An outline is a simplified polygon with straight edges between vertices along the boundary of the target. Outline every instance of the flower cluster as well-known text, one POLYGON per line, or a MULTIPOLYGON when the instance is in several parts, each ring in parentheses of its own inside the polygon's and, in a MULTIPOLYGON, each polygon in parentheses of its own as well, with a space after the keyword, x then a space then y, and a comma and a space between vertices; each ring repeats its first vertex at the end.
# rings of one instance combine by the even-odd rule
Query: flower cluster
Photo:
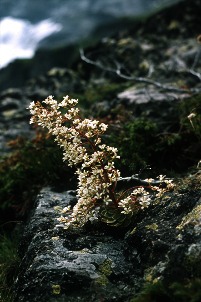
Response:
MULTIPOLYGON (((58 103, 51 95, 43 101, 44 106, 39 102, 32 102, 29 107, 30 111, 32 115, 30 123, 35 123, 43 127, 48 129, 49 133, 53 135, 57 143, 63 150, 63 159, 70 166, 77 166, 76 172, 78 179, 78 187, 77 191, 78 201, 71 212, 69 212, 69 207, 63 208, 61 217, 58 220, 66 227, 72 224, 79 225, 83 225, 89 220, 93 221, 98 218, 100 209, 102 205, 106 206, 112 204, 124 214, 127 214, 133 211, 133 207, 137 205, 143 209, 149 206, 151 199, 150 192, 151 185, 147 191, 144 187, 134 188, 129 196, 122 198, 117 197, 115 190, 116 183, 120 177, 120 172, 114 167, 114 161, 119 158, 117 149, 106 145, 102 143, 101 137, 107 129, 107 125, 96 120, 85 119, 81 119, 79 110, 76 106, 79 101, 65 96, 62 101, 58 103)), ((157 190, 158 197, 164 190, 154 186, 152 190, 157 190)))
POLYGON ((144 187, 140 187, 135 189, 125 198, 120 200, 118 204, 118 206, 122 208, 122 211, 120 211, 124 214, 128 214, 133 211, 136 206, 140 205, 142 209, 143 209, 149 206, 151 201, 151 199, 150 195, 148 191, 146 191, 144 187))
POLYGON ((70 98, 68 96, 64 97, 62 102, 59 103, 50 96, 42 102, 46 104, 44 108, 39 102, 32 102, 29 107, 30 111, 32 115, 30 123, 36 123, 41 126, 48 129, 49 133, 55 136, 55 140, 63 149, 63 160, 67 162, 69 166, 78 165, 77 171, 78 179, 78 188, 77 193, 78 197, 78 201, 74 208, 70 220, 63 217, 59 219, 66 224, 74 222, 74 223, 83 224, 87 221, 97 217, 97 201, 108 202, 115 202, 114 187, 120 175, 119 171, 114 166, 114 160, 118 158, 117 149, 103 144, 100 137, 107 129, 107 125, 96 120, 82 119, 79 115, 79 110, 76 106, 78 101, 70 98), (61 112, 65 109, 65 112, 61 112))
POLYGON ((164 175, 159 175, 158 180, 159 178, 159 184, 161 185, 155 186, 157 185, 153 185, 154 181, 154 179, 145 179, 145 181, 148 185, 145 187, 139 186, 141 187, 134 188, 129 195, 125 198, 120 200, 118 204, 118 206, 122 208, 122 213, 124 214, 128 214, 132 212, 136 209, 139 205, 141 209, 147 208, 151 203, 153 199, 157 200, 163 197, 165 192, 172 190, 174 187, 173 180, 169 179, 166 179, 164 175))

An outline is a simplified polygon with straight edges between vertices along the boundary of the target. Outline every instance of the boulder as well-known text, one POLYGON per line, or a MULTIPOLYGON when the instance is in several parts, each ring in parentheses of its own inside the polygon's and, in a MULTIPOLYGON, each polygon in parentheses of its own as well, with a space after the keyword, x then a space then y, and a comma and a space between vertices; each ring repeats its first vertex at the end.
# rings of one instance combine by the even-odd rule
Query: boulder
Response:
POLYGON ((49 302, 72 301, 130 301, 142 289, 144 284, 162 282, 167 287, 176 282, 181 283, 201 277, 200 257, 201 253, 201 192, 197 188, 200 182, 201 174, 197 172, 185 181, 178 185, 176 190, 158 203, 152 205, 147 209, 143 210, 134 216, 129 226, 125 228, 108 226, 100 223, 89 226, 83 229, 65 230, 58 223, 59 209, 75 202, 75 191, 69 191, 60 193, 54 192, 49 188, 44 188, 38 196, 35 207, 22 237, 20 250, 22 259, 18 276, 15 283, 15 302, 51 301, 49 302))

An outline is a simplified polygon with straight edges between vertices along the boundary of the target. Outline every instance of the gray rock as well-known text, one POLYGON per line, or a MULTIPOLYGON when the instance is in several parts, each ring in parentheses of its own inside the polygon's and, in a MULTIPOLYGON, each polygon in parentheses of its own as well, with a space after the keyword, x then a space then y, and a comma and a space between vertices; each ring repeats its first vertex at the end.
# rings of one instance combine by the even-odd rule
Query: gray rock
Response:
POLYGON ((26 96, 26 93, 19 89, 13 89, 11 88, 4 91, 0 95, 0 122, 1 126, 0 131, 0 155, 7 155, 10 151, 8 144, 9 141, 21 137, 30 138, 35 134, 29 125, 30 114, 27 108, 32 100, 26 96))
POLYGON ((59 214, 56 212, 55 207, 59 206, 63 207, 69 204, 75 197, 72 191, 61 193, 56 193, 52 192, 47 188, 42 191, 37 200, 36 207, 26 228, 22 241, 21 251, 22 255, 22 262, 17 280, 15 286, 16 295, 14 301, 22 302, 41 301, 102 301, 120 301, 119 298, 125 301, 131 291, 133 292, 133 282, 128 281, 130 278, 130 264, 126 262, 124 253, 125 247, 125 243, 120 238, 116 239, 112 236, 103 234, 102 232, 89 233, 85 232, 77 233, 72 233, 57 227, 57 222, 56 218, 59 214))
POLYGON ((201 252, 201 233, 200 228, 201 206, 200 191, 181 188, 181 190, 170 194, 169 197, 141 212, 134 217, 130 226, 125 229, 108 227, 102 224, 93 225, 81 230, 65 230, 57 225, 57 218, 60 214, 55 210, 76 202, 75 191, 69 191, 61 193, 54 192, 45 187, 38 196, 35 208, 26 227, 22 238, 20 251, 22 260, 14 290, 15 294, 14 302, 25 302, 46 301, 51 302, 70 301, 129 301, 142 287, 144 283, 161 281, 170 284, 174 282, 181 282, 187 278, 201 278, 200 260, 201 252))
POLYGON ((167 92, 161 91, 163 92, 158 91, 158 89, 151 88, 141 89, 137 89, 136 87, 132 87, 118 94, 118 98, 121 100, 123 99, 128 100, 128 105, 137 104, 137 105, 144 104, 148 103, 152 101, 157 102, 169 102, 179 100, 190 96, 187 94, 180 94, 171 92, 167 92))

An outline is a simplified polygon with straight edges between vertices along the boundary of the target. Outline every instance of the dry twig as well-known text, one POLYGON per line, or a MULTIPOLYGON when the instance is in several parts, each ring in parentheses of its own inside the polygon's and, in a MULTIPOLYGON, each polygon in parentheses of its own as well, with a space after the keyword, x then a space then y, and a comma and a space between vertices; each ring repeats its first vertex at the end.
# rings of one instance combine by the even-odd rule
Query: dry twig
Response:
MULTIPOLYGON (((146 77, 136 77, 131 75, 127 75, 123 73, 122 72, 122 67, 120 63, 114 60, 115 68, 111 68, 111 67, 105 65, 99 61, 94 61, 85 56, 84 50, 80 48, 80 56, 83 61, 87 63, 97 67, 105 71, 114 73, 121 78, 126 80, 144 83, 147 84, 152 85, 162 90, 162 91, 166 91, 180 93, 196 94, 201 92, 201 88, 188 88, 190 89, 182 88, 178 88, 173 86, 165 85, 157 81, 152 80, 146 77)), ((185 71, 195 76, 200 80, 201 80, 201 74, 191 69, 185 71)))

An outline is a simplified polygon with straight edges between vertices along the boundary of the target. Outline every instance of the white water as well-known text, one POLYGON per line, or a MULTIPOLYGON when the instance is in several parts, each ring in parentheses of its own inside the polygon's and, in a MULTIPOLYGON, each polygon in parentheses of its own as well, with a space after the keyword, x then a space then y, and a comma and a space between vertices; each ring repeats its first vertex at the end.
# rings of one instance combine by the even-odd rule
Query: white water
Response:
POLYGON ((18 58, 31 58, 34 54, 34 53, 37 48, 38 43, 46 37, 52 34, 61 30, 61 25, 53 22, 49 18, 33 25, 29 21, 20 19, 16 19, 11 17, 6 17, 1 20, 0 25, 0 68, 4 67, 10 62, 18 58))
POLYGON ((65 44, 74 42, 89 36, 95 27, 101 24, 105 24, 109 21, 119 17, 132 16, 136 16, 155 9, 161 5, 168 5, 179 0, 61 0, 57 1, 53 0, 47 0, 48 4, 42 0, 19 0, 15 1, 11 0, 0 0, 0 68, 4 67, 17 58, 32 58, 36 50, 41 46, 50 47, 58 46, 58 43, 65 44), (47 36, 49 40, 44 40, 47 36))

